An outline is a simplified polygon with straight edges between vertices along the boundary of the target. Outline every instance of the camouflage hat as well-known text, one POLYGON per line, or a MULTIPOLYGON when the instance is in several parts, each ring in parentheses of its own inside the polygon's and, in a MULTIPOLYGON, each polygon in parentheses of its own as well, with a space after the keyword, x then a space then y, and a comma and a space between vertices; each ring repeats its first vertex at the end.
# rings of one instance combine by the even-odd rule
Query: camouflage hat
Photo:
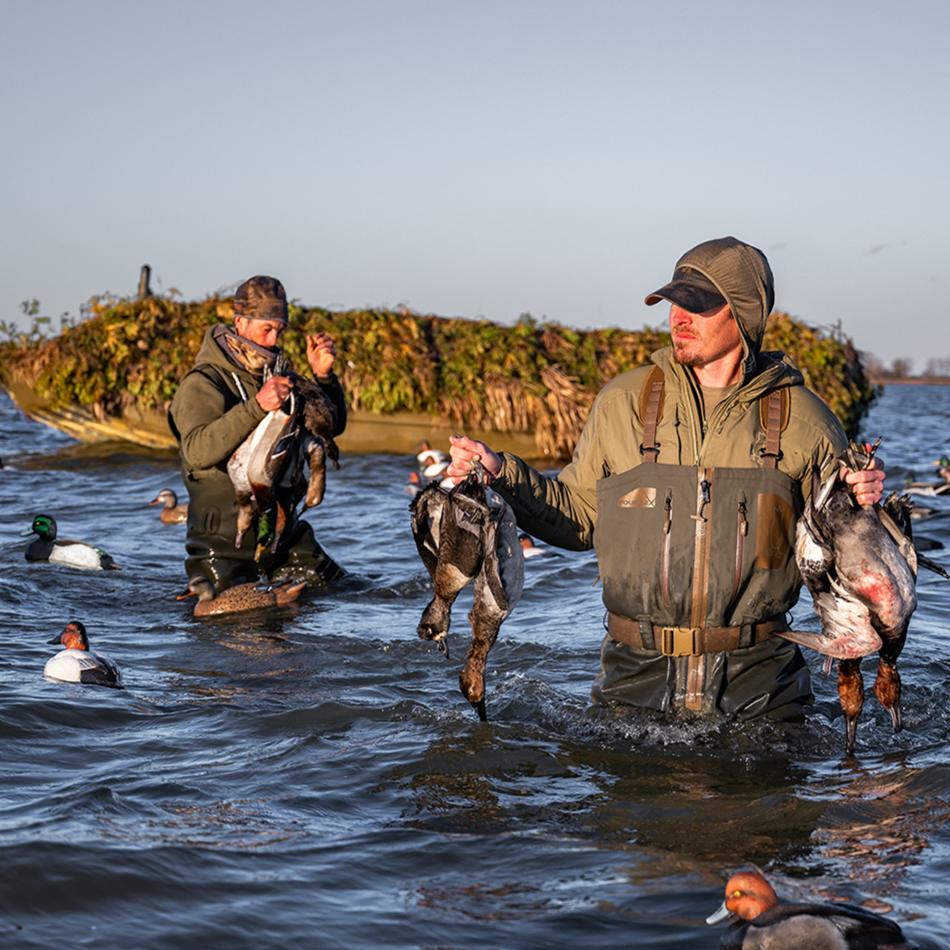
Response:
POLYGON ((234 316, 249 319, 268 320, 288 325, 288 310, 286 294, 282 284, 275 278, 264 276, 255 276, 244 282, 237 288, 234 298, 234 316))

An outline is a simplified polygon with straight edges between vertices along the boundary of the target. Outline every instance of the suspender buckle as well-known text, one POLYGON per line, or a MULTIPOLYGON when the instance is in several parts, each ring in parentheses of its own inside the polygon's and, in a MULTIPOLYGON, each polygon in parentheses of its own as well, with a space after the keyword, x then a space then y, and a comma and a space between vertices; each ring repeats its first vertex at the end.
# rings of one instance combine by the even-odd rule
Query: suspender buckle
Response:
POLYGON ((680 656, 693 656, 700 655, 701 651, 697 649, 699 628, 679 627, 661 627, 660 650, 665 656, 673 657, 680 656))

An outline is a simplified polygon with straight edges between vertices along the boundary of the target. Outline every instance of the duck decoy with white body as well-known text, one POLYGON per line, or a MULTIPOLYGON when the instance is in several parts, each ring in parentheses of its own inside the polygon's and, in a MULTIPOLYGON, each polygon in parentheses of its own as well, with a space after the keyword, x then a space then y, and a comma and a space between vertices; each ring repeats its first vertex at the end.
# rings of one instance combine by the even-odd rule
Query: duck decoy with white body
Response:
POLYGON ((59 635, 48 641, 51 644, 61 644, 67 648, 59 652, 48 660, 44 669, 44 676, 52 680, 121 688, 121 675, 115 663, 109 657, 90 651, 87 633, 83 624, 78 621, 70 621, 59 635))
POLYGON ((187 521, 188 502, 178 505, 178 499, 176 493, 170 489, 162 489, 154 501, 150 502, 150 506, 162 503, 163 507, 160 512, 160 522, 167 524, 179 524, 187 521))
POLYGON ((214 586, 210 580, 202 575, 196 574, 189 579, 187 590, 176 598, 181 600, 193 595, 199 598, 193 612, 195 616, 205 616, 226 614, 284 606, 297 600, 306 587, 306 583, 302 582, 294 583, 290 581, 274 584, 244 583, 227 589, 216 596, 214 586))
POLYGON ((902 491, 906 494, 920 495, 934 497, 950 492, 950 483, 940 482, 922 482, 916 481, 916 475, 912 472, 908 472, 904 479, 902 491))
POLYGON ((710 926, 726 919, 735 920, 720 938, 720 950, 918 950, 918 945, 906 939, 897 924, 860 906, 847 903, 780 903, 774 889, 759 871, 743 871, 732 875, 726 886, 725 901, 717 912, 706 919, 710 926))
POLYGON ((795 556, 801 573, 813 599, 813 607, 821 622, 821 632, 788 631, 779 635, 825 654, 829 671, 831 658, 838 658, 838 692, 846 722, 846 753, 855 752, 857 720, 863 706, 864 692, 859 663, 864 656, 879 650, 878 674, 874 687, 876 697, 889 712, 896 732, 902 729, 900 706, 901 681, 896 664, 904 645, 910 619, 916 607, 916 575, 919 564, 943 573, 941 568, 915 551, 911 536, 909 500, 893 494, 880 506, 858 506, 847 483, 839 476, 842 465, 858 471, 870 465, 880 439, 870 451, 851 443, 845 457, 821 486, 815 473, 810 501, 797 526, 795 556))
POLYGON ((34 517, 30 530, 22 533, 22 537, 37 533, 38 537, 26 548, 25 557, 27 561, 56 563, 83 569, 102 570, 121 570, 110 555, 101 549, 77 540, 57 537, 57 525, 55 519, 50 516, 41 514, 34 517))
POLYGON ((486 720, 484 672, 487 656, 497 638, 500 627, 520 599, 524 582, 523 552, 517 536, 517 524, 512 510, 500 496, 482 484, 479 465, 475 472, 448 492, 432 482, 411 501, 413 535, 421 558, 433 580, 434 596, 423 612, 417 631, 421 638, 436 641, 440 650, 448 656, 447 636, 452 605, 462 589, 474 581, 473 605, 469 618, 472 629, 472 641, 460 677, 460 689, 482 720, 486 720))
POLYGON ((932 464, 937 467, 937 473, 946 483, 950 484, 950 459, 945 455, 932 464))
POLYGON ((417 461, 422 473, 428 466, 437 465, 448 466, 451 460, 448 454, 440 450, 432 448, 430 444, 427 440, 422 440, 415 448, 417 461))

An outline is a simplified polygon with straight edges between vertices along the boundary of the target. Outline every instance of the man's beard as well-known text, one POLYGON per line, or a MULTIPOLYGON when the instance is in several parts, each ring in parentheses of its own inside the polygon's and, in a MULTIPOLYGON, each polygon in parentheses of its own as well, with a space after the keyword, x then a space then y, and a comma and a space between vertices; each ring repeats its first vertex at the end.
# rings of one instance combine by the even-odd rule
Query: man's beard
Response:
POLYGON ((678 344, 674 341, 673 346, 673 354, 674 360, 684 366, 691 367, 702 365, 704 361, 699 358, 696 354, 688 355, 684 355, 681 351, 685 349, 687 344, 678 344))

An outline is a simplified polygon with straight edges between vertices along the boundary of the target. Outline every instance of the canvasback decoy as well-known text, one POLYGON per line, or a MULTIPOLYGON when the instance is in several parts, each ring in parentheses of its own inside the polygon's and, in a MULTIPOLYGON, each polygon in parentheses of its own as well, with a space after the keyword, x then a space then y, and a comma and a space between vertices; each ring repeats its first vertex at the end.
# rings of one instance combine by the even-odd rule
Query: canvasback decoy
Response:
POLYGON ((57 538, 57 525, 55 519, 50 516, 41 514, 34 517, 30 530, 22 533, 22 537, 36 534, 40 536, 27 547, 25 557, 27 561, 57 563, 79 568, 97 570, 121 570, 112 557, 102 550, 86 543, 72 539, 57 538))
POLYGON ((510 506, 497 494, 482 483, 483 470, 476 462, 475 471, 448 492, 432 482, 411 501, 413 535, 421 558, 433 582, 434 596, 423 612, 417 631, 420 638, 434 640, 448 658, 447 634, 449 629, 451 608, 461 590, 474 581, 473 605, 469 617, 472 630, 472 640, 459 680, 461 690, 482 721, 487 721, 484 672, 487 656, 497 638, 500 627, 520 599, 524 582, 523 551, 517 537, 517 524, 510 506))
POLYGON ((44 677, 58 681, 122 688, 121 675, 115 663, 108 657, 90 650, 86 629, 80 621, 70 621, 59 635, 48 641, 51 644, 61 644, 66 647, 48 660, 44 669, 44 677))
POLYGON ((189 579, 187 590, 176 598, 181 600, 193 595, 199 598, 193 612, 196 617, 225 614, 283 606, 296 601, 306 587, 306 582, 294 583, 290 581, 270 585, 257 583, 243 583, 227 589, 216 596, 214 586, 210 580, 202 575, 196 574, 189 579))
POLYGON ((919 950, 917 944, 907 940, 896 923, 866 909, 850 903, 780 903, 774 889, 758 871, 743 871, 732 875, 726 886, 724 902, 717 912, 706 919, 710 926, 729 918, 737 918, 723 934, 720 941, 720 950, 861 950, 919 950))
POLYGON ((154 501, 150 502, 149 505, 163 504, 160 514, 160 521, 166 524, 173 524, 184 523, 187 519, 188 503, 178 504, 177 494, 172 489, 162 489, 154 501))
POLYGON ((448 454, 440 450, 432 448, 430 444, 427 440, 423 440, 415 446, 416 456, 420 469, 424 471, 427 466, 437 464, 449 465, 451 460, 448 454))
POLYGON ((548 549, 537 547, 533 539, 526 533, 522 533, 517 536, 523 550, 523 556, 526 558, 544 556, 550 553, 548 549))

